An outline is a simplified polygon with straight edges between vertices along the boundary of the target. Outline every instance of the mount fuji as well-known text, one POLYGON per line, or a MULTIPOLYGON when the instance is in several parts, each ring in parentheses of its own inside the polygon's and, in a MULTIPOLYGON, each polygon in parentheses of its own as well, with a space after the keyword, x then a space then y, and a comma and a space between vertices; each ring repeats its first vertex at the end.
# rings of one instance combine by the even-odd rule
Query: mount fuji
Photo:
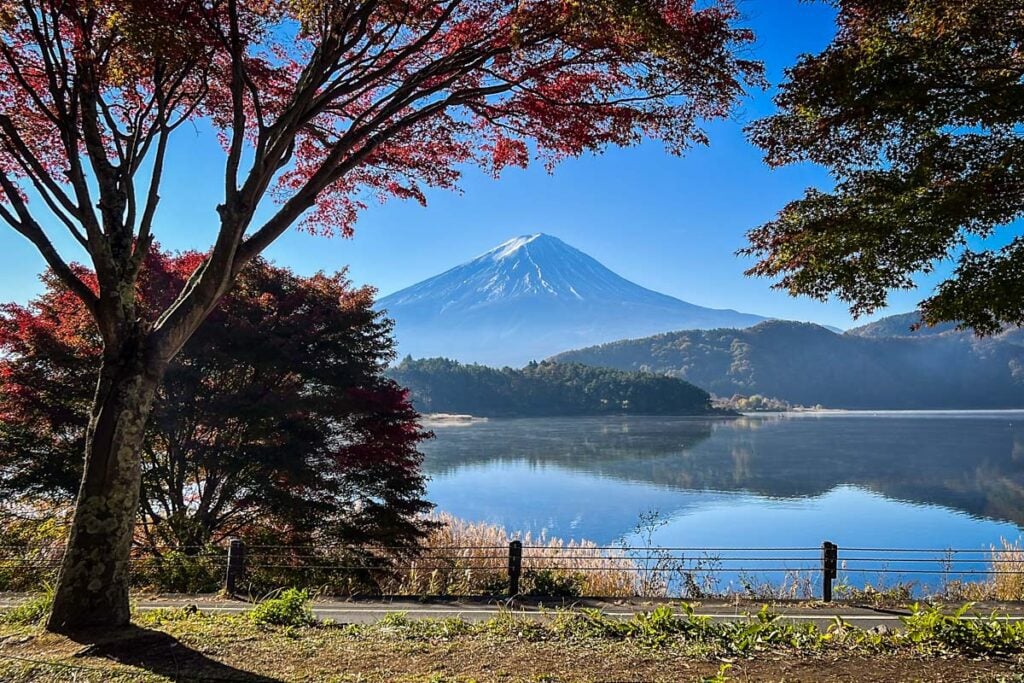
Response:
POLYGON ((519 366, 572 348, 684 329, 741 328, 752 326, 766 318, 736 311, 705 308, 642 287, 612 272, 593 258, 550 235, 538 234, 514 238, 470 261, 379 300, 377 307, 395 320, 399 354, 417 357, 442 356, 465 362, 519 366))

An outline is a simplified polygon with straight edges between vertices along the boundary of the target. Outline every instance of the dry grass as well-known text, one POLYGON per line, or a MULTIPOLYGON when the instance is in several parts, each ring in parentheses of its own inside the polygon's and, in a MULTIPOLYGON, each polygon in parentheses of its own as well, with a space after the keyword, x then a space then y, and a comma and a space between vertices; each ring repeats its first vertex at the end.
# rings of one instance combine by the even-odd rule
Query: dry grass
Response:
POLYGON ((589 541, 569 541, 544 535, 511 534, 501 526, 465 521, 443 513, 436 518, 441 523, 423 543, 428 549, 391 588, 393 592, 405 594, 474 594, 503 592, 507 586, 508 548, 510 541, 519 539, 524 545, 521 591, 525 593, 540 592, 542 588, 566 596, 579 595, 610 597, 628 597, 643 594, 638 565, 622 551, 601 549, 589 541))
POLYGON ((1017 601, 1024 600, 1024 549, 1019 540, 1011 543, 1005 539, 1001 539, 1001 547, 992 549, 991 556, 993 569, 1004 572, 1014 572, 1010 574, 1003 574, 995 575, 991 582, 991 599, 1009 601, 1017 601))
POLYGON ((987 580, 979 581, 949 580, 943 585, 939 595, 943 599, 955 602, 970 601, 1004 601, 1009 602, 1024 601, 1024 547, 1019 540, 1012 542, 1000 538, 1000 546, 991 546, 988 569, 1002 573, 990 575, 987 580))

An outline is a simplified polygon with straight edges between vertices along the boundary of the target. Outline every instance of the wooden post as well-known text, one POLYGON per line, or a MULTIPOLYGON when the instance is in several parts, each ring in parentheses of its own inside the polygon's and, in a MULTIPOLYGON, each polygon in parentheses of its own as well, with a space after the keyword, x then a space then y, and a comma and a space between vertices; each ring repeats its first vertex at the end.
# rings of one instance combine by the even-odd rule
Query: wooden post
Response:
POLYGON ((243 576, 245 569, 245 546, 242 540, 237 538, 230 538, 228 546, 227 565, 225 581, 225 591, 230 595, 235 595, 238 581, 243 576))
POLYGON ((522 568, 522 562, 523 546, 521 541, 516 540, 509 543, 508 568, 508 593, 509 597, 514 597, 519 594, 519 585, 522 568))
POLYGON ((838 558, 838 545, 825 540, 822 545, 822 596, 824 602, 832 602, 832 582, 837 578, 838 558))

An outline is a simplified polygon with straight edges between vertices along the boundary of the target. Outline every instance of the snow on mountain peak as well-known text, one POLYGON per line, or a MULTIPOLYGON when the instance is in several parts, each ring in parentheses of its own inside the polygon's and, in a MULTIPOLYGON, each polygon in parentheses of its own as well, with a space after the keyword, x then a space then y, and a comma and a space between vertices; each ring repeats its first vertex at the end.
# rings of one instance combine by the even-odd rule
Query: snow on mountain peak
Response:
POLYGON ((643 287, 621 277, 590 256, 555 237, 542 233, 515 237, 469 261, 382 299, 377 304, 396 321, 396 333, 402 352, 422 357, 439 355, 471 361, 518 364, 571 348, 680 329, 745 326, 761 321, 759 316, 703 308, 643 287))
POLYGON ((485 253, 483 256, 491 258, 496 261, 508 258, 524 247, 540 238, 553 239, 542 233, 538 233, 531 235, 526 235, 513 238, 499 245, 493 249, 485 253))

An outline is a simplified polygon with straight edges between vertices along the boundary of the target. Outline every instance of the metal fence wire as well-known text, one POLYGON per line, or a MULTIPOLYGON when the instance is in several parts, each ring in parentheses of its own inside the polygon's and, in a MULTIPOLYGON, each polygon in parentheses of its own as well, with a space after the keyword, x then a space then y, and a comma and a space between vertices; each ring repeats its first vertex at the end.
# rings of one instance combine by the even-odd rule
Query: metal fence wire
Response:
MULTIPOLYGON (((131 556, 131 568, 139 572, 165 570, 173 550, 176 563, 185 558, 193 566, 223 576, 223 589, 235 594, 248 574, 283 572, 292 577, 315 574, 318 579, 332 575, 424 576, 439 572, 487 573, 501 581, 490 590, 512 596, 519 594, 524 576, 565 574, 584 577, 592 573, 613 571, 621 575, 634 575, 639 582, 668 582, 712 577, 761 575, 768 581, 778 576, 798 574, 819 585, 821 599, 832 600, 833 584, 840 575, 891 577, 941 577, 945 580, 969 581, 1008 575, 1024 576, 1024 549, 839 547, 827 541, 818 546, 790 547, 704 547, 568 546, 525 545, 518 540, 502 546, 442 546, 411 549, 407 547, 324 545, 246 545, 241 539, 230 539, 224 547, 147 549, 137 548, 131 556)), ((64 551, 61 546, 0 545, 0 573, 56 572, 60 566, 64 551)))

